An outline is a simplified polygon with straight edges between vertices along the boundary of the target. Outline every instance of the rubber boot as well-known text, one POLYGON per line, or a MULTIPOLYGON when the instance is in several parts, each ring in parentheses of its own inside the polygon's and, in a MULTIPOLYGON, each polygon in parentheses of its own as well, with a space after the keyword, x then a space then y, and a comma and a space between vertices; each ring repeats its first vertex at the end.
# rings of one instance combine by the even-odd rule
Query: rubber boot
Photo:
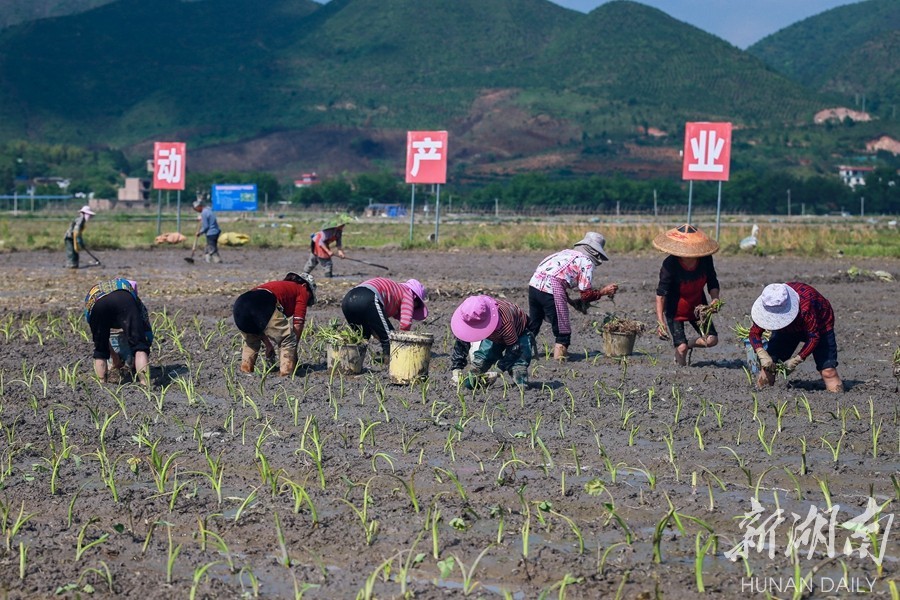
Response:
POLYGON ((282 348, 280 352, 280 376, 285 377, 291 376, 296 368, 297 360, 296 355, 293 348, 282 348))
POLYGON ((242 349, 242 356, 240 368, 240 372, 249 374, 253 372, 257 358, 258 352, 245 345, 242 349))
POLYGON ((553 350, 553 358, 557 360, 568 360, 568 353, 567 346, 562 344, 556 343, 553 350))

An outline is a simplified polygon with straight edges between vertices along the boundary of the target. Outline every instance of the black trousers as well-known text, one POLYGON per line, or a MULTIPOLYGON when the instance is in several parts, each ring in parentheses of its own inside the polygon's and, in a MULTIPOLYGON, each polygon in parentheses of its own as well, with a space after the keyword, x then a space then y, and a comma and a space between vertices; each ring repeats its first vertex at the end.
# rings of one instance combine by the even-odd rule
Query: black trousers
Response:
POLYGON ((571 334, 559 334, 558 320, 554 298, 552 294, 540 291, 531 286, 528 287, 529 321, 527 328, 536 339, 542 323, 546 319, 550 324, 556 343, 569 346, 571 342, 571 334))
POLYGON ((276 308, 276 297, 270 292, 264 289, 254 289, 242 294, 236 299, 233 309, 233 316, 236 326, 241 332, 260 336, 266 328, 276 308))
POLYGON ((357 287, 350 290, 342 300, 342 311, 348 323, 361 328, 363 336, 367 339, 374 334, 378 338, 384 353, 388 356, 390 349, 389 332, 394 329, 384 314, 384 310, 374 291, 365 287, 357 287))
POLYGON ((149 353, 150 348, 141 309, 138 303, 128 290, 116 290, 100 298, 94 305, 90 313, 90 326, 94 347, 93 358, 108 360, 110 356, 110 329, 119 328, 124 331, 129 346, 133 352, 143 351, 149 353))

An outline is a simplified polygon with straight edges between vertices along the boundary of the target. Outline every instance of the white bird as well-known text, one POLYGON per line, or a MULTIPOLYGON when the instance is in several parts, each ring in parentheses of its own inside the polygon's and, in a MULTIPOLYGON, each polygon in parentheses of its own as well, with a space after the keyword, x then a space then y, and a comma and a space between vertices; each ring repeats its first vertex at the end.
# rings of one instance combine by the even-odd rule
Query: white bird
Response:
POLYGON ((757 238, 759 231, 758 225, 754 224, 752 228, 751 235, 747 237, 740 241, 739 245, 740 249, 745 251, 752 250, 756 247, 758 242, 757 238))

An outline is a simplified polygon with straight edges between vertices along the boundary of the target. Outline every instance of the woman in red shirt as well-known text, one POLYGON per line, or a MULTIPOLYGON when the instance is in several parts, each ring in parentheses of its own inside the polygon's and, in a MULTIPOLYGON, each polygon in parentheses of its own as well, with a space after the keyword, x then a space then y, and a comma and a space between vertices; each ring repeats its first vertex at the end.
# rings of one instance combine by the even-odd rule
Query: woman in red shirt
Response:
POLYGON ((241 372, 252 374, 261 345, 266 344, 266 359, 275 362, 275 348, 280 348, 280 376, 292 376, 297 363, 297 344, 304 327, 307 307, 316 303, 316 285, 311 275, 290 272, 283 280, 268 282, 240 295, 235 302, 233 309, 234 320, 243 338, 241 372))
POLYGON ((696 347, 710 348, 718 343, 717 331, 710 320, 707 331, 703 331, 695 311, 699 306, 708 304, 703 288, 708 288, 710 298, 714 301, 719 299, 719 285, 712 257, 719 248, 718 244, 692 225, 682 225, 657 236, 653 242, 654 247, 669 254, 661 267, 656 299, 657 332, 661 338, 666 339, 670 337, 675 348, 675 363, 680 366, 686 365, 690 351, 696 347), (699 335, 696 339, 688 340, 685 330, 685 323, 689 323, 699 335))

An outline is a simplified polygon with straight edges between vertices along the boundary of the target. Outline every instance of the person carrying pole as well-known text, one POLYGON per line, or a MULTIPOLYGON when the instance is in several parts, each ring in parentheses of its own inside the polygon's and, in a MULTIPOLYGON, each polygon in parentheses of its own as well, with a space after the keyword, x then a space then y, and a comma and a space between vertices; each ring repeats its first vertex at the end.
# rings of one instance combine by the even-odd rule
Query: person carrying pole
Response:
POLYGON ((78 216, 71 223, 65 234, 65 245, 67 256, 66 268, 78 269, 79 265, 79 254, 80 250, 85 248, 82 235, 90 218, 96 214, 87 204, 81 207, 78 216))
POLYGON ((242 373, 252 374, 262 344, 266 345, 266 359, 272 364, 275 360, 275 348, 280 351, 279 372, 281 376, 292 376, 297 364, 297 346, 305 325, 307 308, 316 303, 316 284, 311 275, 289 272, 283 280, 264 283, 242 294, 236 299, 233 309, 234 322, 241 333, 243 339, 240 369, 242 373))
POLYGON ((613 297, 618 290, 617 284, 610 284, 600 289, 592 289, 594 267, 609 259, 605 249, 605 237, 598 232, 590 232, 571 249, 566 249, 546 257, 538 266, 529 283, 528 297, 529 309, 529 328, 535 339, 545 318, 550 323, 555 339, 553 359, 564 360, 568 357, 568 348, 571 342, 571 328, 567 290, 574 288, 580 290, 580 297, 572 303, 579 310, 585 313, 589 303, 605 296, 613 297))
POLYGON ((207 263, 211 261, 215 263, 220 263, 221 259, 218 250, 218 239, 221 232, 214 212, 209 206, 205 206, 202 198, 198 198, 193 204, 193 209, 200 214, 200 222, 196 237, 205 234, 207 243, 204 252, 204 258, 207 263))
POLYGON ((342 233, 345 225, 354 220, 350 215, 343 213, 325 225, 322 230, 311 234, 310 249, 310 254, 304 269, 304 273, 311 273, 316 266, 321 263, 324 269, 324 277, 329 278, 333 277, 333 262, 332 257, 336 253, 340 259, 346 258, 342 248, 342 233), (337 251, 334 252, 330 249, 331 244, 335 245, 337 251))

